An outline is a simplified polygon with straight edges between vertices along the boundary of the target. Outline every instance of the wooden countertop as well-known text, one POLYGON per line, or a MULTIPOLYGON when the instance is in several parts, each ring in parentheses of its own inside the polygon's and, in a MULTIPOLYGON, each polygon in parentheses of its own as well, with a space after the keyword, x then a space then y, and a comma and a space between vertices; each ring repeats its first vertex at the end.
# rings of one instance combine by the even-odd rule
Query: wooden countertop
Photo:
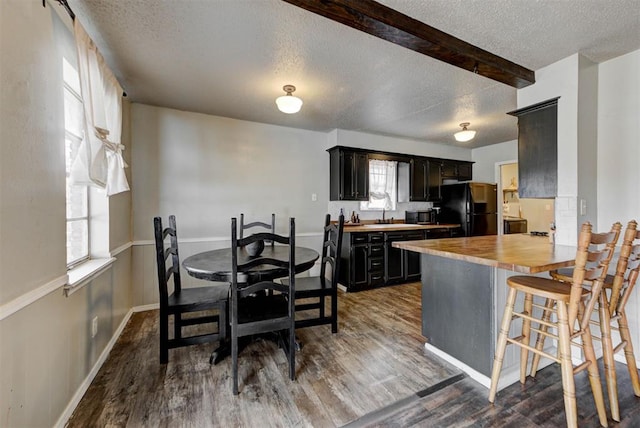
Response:
POLYGON ((507 235, 499 235, 458 238, 393 242, 393 246, 401 249, 479 264, 496 267, 517 272, 530 274, 537 273, 574 265, 576 250, 575 246, 552 245, 547 237, 532 236, 524 234, 511 234, 507 235))
POLYGON ((428 229, 457 228, 461 226, 458 224, 433 224, 429 225, 411 224, 402 223, 384 224, 364 224, 356 226, 357 225, 352 226, 348 223, 345 223, 344 228, 344 232, 375 232, 398 231, 428 230, 428 229))

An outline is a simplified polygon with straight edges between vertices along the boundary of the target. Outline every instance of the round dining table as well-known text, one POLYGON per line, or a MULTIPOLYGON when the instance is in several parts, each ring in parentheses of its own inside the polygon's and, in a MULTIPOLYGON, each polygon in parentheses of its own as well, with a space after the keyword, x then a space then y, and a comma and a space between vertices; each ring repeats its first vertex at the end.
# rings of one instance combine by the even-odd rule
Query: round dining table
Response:
MULTIPOLYGON (((185 259, 182 264, 190 276, 204 280, 228 282, 232 282, 232 267, 231 248, 223 248, 195 254, 185 259)), ((270 265, 256 265, 250 269, 238 274, 238 282, 248 284, 264 281, 269 281, 288 276, 288 269, 270 265)), ((300 273, 310 269, 319 257, 318 252, 308 248, 295 246, 295 272, 300 273)), ((259 257, 288 261, 289 257, 289 246, 266 245, 259 257)), ((229 344, 225 339, 212 353, 210 359, 210 364, 216 364, 231 352, 229 344)), ((247 253, 245 249, 238 248, 238 264, 243 264, 254 258, 247 253)), ((299 349, 302 345, 297 341, 296 345, 299 349)), ((241 346, 246 346, 246 340, 241 346)))
MULTIPOLYGON (((232 282, 232 265, 231 248, 223 248, 195 254, 185 259, 182 264, 190 276, 200 279, 212 281, 232 282)), ((249 270, 242 272, 238 279, 241 283, 252 283, 271 280, 288 276, 288 270, 271 265, 256 265, 249 270)), ((310 269, 319 257, 318 251, 308 248, 295 246, 295 272, 300 273, 310 269)), ((289 257, 289 247, 278 245, 272 246, 267 244, 261 254, 257 257, 288 261, 289 257)), ((238 248, 238 265, 243 264, 256 257, 250 256, 244 249, 238 248)))

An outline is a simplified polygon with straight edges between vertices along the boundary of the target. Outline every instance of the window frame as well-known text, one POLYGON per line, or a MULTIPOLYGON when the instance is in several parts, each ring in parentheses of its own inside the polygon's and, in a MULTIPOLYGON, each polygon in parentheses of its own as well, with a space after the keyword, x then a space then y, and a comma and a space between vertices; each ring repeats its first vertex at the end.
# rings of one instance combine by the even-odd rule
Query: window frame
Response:
MULTIPOLYGON (((81 221, 85 223, 86 231, 86 240, 82 243, 86 248, 86 253, 79 258, 69 261, 67 252, 67 269, 70 270, 90 260, 91 260, 91 199, 88 185, 75 185, 81 187, 84 194, 83 201, 85 205, 83 210, 86 215, 69 217, 69 213, 65 212, 65 225, 68 232, 70 222, 77 222, 81 221)), ((67 140, 74 140, 79 143, 82 141, 82 135, 77 135, 71 130, 67 128, 67 121, 65 116, 64 134, 65 168, 66 183, 65 184, 65 197, 68 204, 70 197, 70 188, 69 181, 71 164, 74 159, 66 159, 70 151, 67 145, 67 140)), ((83 106, 83 100, 80 94, 65 77, 63 72, 63 95, 67 93, 74 97, 83 106)), ((77 76, 78 71, 67 59, 63 57, 63 69, 65 61, 77 76)), ((66 239, 66 248, 70 247, 70 241, 67 234, 66 239)), ((64 108, 65 113, 73 109, 64 108)), ((66 97, 63 96, 63 100, 66 104, 66 97)), ((83 121, 85 118, 79 118, 83 121)))

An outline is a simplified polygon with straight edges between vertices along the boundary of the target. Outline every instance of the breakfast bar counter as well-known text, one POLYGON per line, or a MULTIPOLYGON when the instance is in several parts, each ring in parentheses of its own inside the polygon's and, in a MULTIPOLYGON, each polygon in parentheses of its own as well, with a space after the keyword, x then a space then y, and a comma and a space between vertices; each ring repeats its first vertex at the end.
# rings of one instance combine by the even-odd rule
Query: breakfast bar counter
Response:
MULTIPOLYGON (((545 276, 547 271, 573 265, 577 248, 572 246, 552 245, 547 237, 530 236, 525 234, 512 234, 459 238, 396 242, 392 246, 421 254, 422 288, 422 333, 427 339, 426 348, 462 369, 484 386, 489 387, 496 341, 507 294, 506 278, 515 274, 541 274, 545 276)), ((517 352, 508 348, 504 362, 500 388, 517 381, 519 376, 519 360, 517 352)))

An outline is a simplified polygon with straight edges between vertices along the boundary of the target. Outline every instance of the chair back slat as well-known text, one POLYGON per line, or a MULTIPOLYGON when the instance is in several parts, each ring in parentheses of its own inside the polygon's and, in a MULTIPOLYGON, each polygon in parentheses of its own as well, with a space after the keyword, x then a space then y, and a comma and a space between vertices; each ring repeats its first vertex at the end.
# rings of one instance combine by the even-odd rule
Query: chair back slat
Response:
MULTIPOLYGON (((610 232, 604 233, 593 233, 591 224, 587 222, 582 225, 578 240, 578 246, 571 287, 568 314, 569 328, 573 334, 575 327, 575 322, 578 317, 578 312, 583 293, 583 284, 585 280, 593 280, 592 299, 597 299, 602 288, 609 264, 614 252, 616 242, 620 233, 621 226, 620 222, 614 223, 610 232)), ((594 300, 592 300, 583 317, 583 323, 590 318, 594 300)))
POLYGON ((295 291, 295 219, 290 219, 290 236, 285 236, 263 232, 251 235, 241 239, 238 238, 237 218, 232 218, 231 225, 231 236, 232 246, 231 250, 232 258, 232 307, 234 306, 233 299, 237 298, 239 289, 252 286, 238 282, 238 274, 242 275, 243 272, 257 266, 271 266, 282 269, 287 269, 289 278, 294 278, 287 287, 278 287, 274 282, 266 282, 259 287, 270 287, 275 290, 286 294, 295 291), (239 263, 238 258, 238 250, 242 247, 259 240, 268 240, 289 246, 289 255, 288 260, 280 260, 267 257, 257 257, 250 259, 244 263, 239 263))
POLYGON ((622 312, 635 285, 640 267, 640 231, 637 230, 637 222, 633 220, 628 223, 624 236, 611 290, 609 306, 610 315, 612 316, 617 312, 622 312))
POLYGON ((330 213, 325 216, 325 222, 323 236, 323 243, 321 259, 321 265, 320 278, 327 279, 327 263, 331 266, 332 285, 336 286, 338 275, 340 254, 341 250, 343 230, 344 226, 344 216, 340 215, 337 223, 332 225, 330 213))
MULTIPOLYGON (((268 230, 270 233, 275 234, 275 213, 272 213, 271 218, 271 224, 259 221, 255 221, 250 223, 245 224, 244 218, 244 214, 242 212, 240 216, 239 236, 240 240, 244 238, 244 231, 256 227, 260 227, 268 230)), ((265 243, 269 243, 272 247, 274 245, 273 241, 266 240, 265 243)))
POLYGON ((160 301, 161 305, 166 305, 168 300, 170 279, 173 279, 174 293, 179 293, 181 289, 180 266, 178 248, 177 232, 175 216, 171 215, 169 218, 169 227, 163 228, 161 217, 154 217, 154 232, 156 252, 158 283, 160 301), (169 246, 165 248, 165 240, 168 235, 170 238, 169 246), (169 256, 171 256, 171 262, 168 263, 169 256))

